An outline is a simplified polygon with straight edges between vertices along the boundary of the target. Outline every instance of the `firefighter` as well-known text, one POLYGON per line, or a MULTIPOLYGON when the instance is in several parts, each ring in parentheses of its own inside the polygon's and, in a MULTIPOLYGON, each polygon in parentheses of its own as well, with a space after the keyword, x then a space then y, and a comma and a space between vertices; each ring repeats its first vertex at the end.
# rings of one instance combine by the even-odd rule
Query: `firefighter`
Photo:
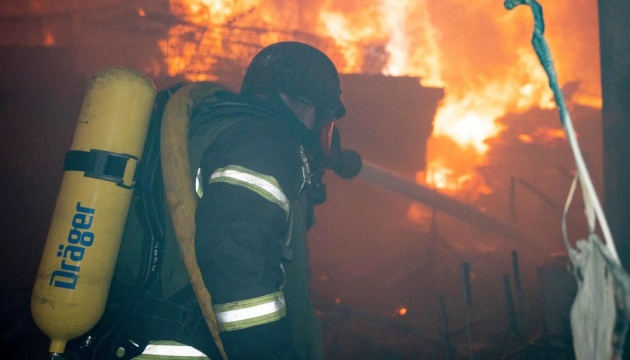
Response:
MULTIPOLYGON (((322 199, 321 170, 323 163, 318 155, 329 150, 321 148, 320 135, 329 133, 334 120, 345 115, 338 72, 330 59, 317 48, 298 42, 281 42, 266 47, 255 56, 246 71, 240 94, 220 93, 216 97, 222 102, 240 104, 246 111, 226 114, 222 119, 203 121, 207 117, 215 117, 212 105, 199 107, 191 121, 193 131, 212 133, 213 126, 221 126, 222 120, 230 123, 211 144, 191 142, 191 148, 204 149, 199 170, 201 193, 196 212, 196 254, 205 284, 213 297, 214 308, 224 347, 229 359, 323 359, 321 332, 309 294, 309 262, 306 234, 313 221, 313 206, 322 199), (308 158, 320 160, 313 165, 308 158)), ((193 139, 204 139, 203 134, 191 134, 193 139)))
MULTIPOLYGON (((103 316, 95 326, 81 337, 77 337, 77 321, 58 323, 47 308, 38 319, 66 331, 50 345, 53 358, 64 358, 85 360, 128 359, 221 359, 226 354, 229 359, 323 359, 323 351, 320 326, 309 296, 310 273, 306 233, 313 223, 313 208, 326 200, 325 187, 321 180, 326 166, 345 178, 354 177, 360 168, 360 156, 344 156, 334 121, 345 115, 338 72, 330 59, 318 49, 300 42, 281 42, 266 47, 255 56, 245 74, 240 93, 234 94, 218 84, 205 82, 174 86, 158 93, 150 123, 140 174, 124 232, 103 316), (188 196, 186 202, 198 204, 182 212, 170 207, 173 196, 181 188, 191 196, 192 178, 196 178, 198 200, 188 196), (197 292, 201 281, 212 295, 212 307, 217 326, 206 326, 208 307, 197 292), (182 242, 179 232, 182 223, 195 230, 194 251, 181 248, 182 244, 193 244, 192 237, 182 242), (191 252, 203 278, 188 273, 191 252), (172 174, 185 180, 182 186, 166 186, 172 174), (175 160, 177 167, 165 167, 165 159, 175 160), (169 208, 162 206, 165 191, 169 208), (184 213, 185 222, 175 221, 184 213)), ((95 210, 81 203, 70 202, 79 213, 73 215, 72 225, 86 227, 95 210)), ((61 251, 56 242, 49 257, 56 261, 61 255, 79 259, 82 249, 61 251)), ((147 114, 155 94, 152 85, 144 102, 147 114)), ((81 245, 89 246, 95 235, 81 238, 81 245)), ((103 103, 107 104, 112 94, 105 94, 103 103)), ((75 285, 61 281, 62 289, 75 285)), ((82 316, 71 316, 82 324, 82 316)), ((110 110, 105 104, 98 109, 110 110)), ((95 267, 97 274, 105 269, 95 267)), ((65 170, 81 170, 72 166, 65 170)))
MULTIPOLYGON (((313 208, 326 200, 325 187, 321 180, 327 166, 344 178, 354 177, 360 168, 360 156, 347 156, 340 148, 339 134, 333 123, 345 115, 338 72, 330 59, 317 48, 298 42, 280 42, 262 49, 254 58, 246 71, 240 93, 235 94, 216 84, 210 85, 212 94, 193 104, 188 123, 190 177, 196 177, 198 197, 195 216, 195 255, 205 286, 212 295, 212 304, 220 332, 220 348, 208 329, 176 244, 173 225, 169 220, 164 223, 160 281, 136 301, 127 300, 137 285, 137 254, 136 241, 124 241, 142 237, 146 214, 153 214, 155 209, 133 211, 127 222, 108 303, 108 309, 101 328, 79 343, 92 343, 84 348, 81 359, 98 360, 110 358, 148 360, 171 359, 221 359, 221 347, 230 359, 323 359, 321 330, 309 294, 310 273, 306 233, 313 223, 313 208), (343 165, 350 159, 355 166, 343 165), (344 167, 353 169, 350 176, 344 167)), ((159 94, 178 93, 180 85, 159 94)), ((163 233, 155 228, 148 233, 163 233)), ((170 149, 161 148, 162 156, 170 149)))

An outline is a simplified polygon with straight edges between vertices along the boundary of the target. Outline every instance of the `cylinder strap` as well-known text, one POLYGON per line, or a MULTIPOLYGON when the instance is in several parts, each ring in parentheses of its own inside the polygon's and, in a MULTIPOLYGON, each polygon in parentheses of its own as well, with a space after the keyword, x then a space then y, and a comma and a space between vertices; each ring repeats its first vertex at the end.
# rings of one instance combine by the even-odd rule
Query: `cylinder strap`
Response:
POLYGON ((133 159, 139 162, 139 159, 133 155, 116 153, 102 150, 90 149, 90 151, 74 150, 68 151, 65 156, 63 171, 82 171, 86 177, 90 177, 113 182, 122 187, 129 189, 133 188, 135 181, 128 185, 125 184, 125 172, 127 168, 128 159, 133 159))

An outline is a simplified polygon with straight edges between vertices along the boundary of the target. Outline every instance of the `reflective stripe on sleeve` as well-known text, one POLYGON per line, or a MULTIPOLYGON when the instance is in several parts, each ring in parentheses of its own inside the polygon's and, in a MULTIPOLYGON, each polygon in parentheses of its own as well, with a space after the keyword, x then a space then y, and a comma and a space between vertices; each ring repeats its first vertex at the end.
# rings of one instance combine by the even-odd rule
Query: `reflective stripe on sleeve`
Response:
POLYGON ((288 214, 290 203, 287 197, 282 190, 278 182, 274 177, 262 174, 246 168, 236 165, 230 165, 222 168, 216 169, 209 179, 209 183, 219 182, 223 182, 238 186, 242 186, 260 195, 267 200, 277 204, 288 214))
POLYGON ((203 194, 202 177, 201 172, 201 168, 198 168, 196 177, 195 178, 195 188, 198 198, 202 198, 203 194))
POLYGON ((193 347, 173 341, 155 341, 148 345, 140 356, 134 358, 134 360, 210 360, 207 356, 193 347))
POLYGON ((264 324, 279 320, 286 316, 286 309, 283 291, 279 291, 275 293, 255 298, 223 304, 218 304, 213 306, 220 331, 230 331, 242 329, 264 324))

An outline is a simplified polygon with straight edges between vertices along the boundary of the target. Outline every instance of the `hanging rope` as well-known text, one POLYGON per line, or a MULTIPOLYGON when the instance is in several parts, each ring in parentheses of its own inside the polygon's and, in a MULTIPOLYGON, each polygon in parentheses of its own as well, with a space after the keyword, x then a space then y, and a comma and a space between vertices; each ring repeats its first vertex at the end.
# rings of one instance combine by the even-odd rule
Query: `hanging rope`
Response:
POLYGON ((509 11, 519 5, 529 5, 533 13, 535 23, 532 40, 533 47, 549 79, 549 85, 553 93, 559 111, 561 122, 576 162, 577 174, 573 182, 564 210, 562 221, 562 229, 564 240, 578 285, 578 291, 571 310, 571 325, 576 358, 580 360, 606 360, 622 358, 623 346, 630 318, 630 278, 623 268, 618 256, 610 230, 580 150, 573 126, 557 77, 549 47, 543 36, 545 28, 542 7, 536 0, 505 0, 504 5, 509 11), (579 180, 582 189, 589 232, 588 239, 576 241, 577 250, 570 244, 566 224, 566 217, 579 180), (605 242, 604 246, 596 232, 596 223, 599 223, 605 242))
POLYGON ((604 212, 599 201, 576 138, 575 133, 569 112, 562 92, 559 85, 553 61, 549 47, 544 37, 545 24, 544 23, 542 7, 536 0, 506 0, 504 4, 507 9, 510 10, 521 4, 525 4, 530 5, 533 13, 535 23, 532 40, 532 44, 541 64, 549 79, 549 85, 553 93, 560 115, 561 123, 565 132, 576 162, 577 173, 585 196, 585 210, 589 225, 589 230, 591 233, 595 231, 595 220, 598 220, 610 255, 617 264, 621 265, 604 212))

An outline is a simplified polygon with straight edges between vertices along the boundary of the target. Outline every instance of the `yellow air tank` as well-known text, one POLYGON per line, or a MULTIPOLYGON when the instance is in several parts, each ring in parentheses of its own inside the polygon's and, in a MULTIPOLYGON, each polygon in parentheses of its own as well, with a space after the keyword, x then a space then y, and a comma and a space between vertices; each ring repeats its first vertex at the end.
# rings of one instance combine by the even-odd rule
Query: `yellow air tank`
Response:
POLYGON ((91 80, 86 91, 71 148, 65 156, 63 177, 31 299, 31 311, 36 324, 51 340, 49 351, 53 354, 63 353, 68 341, 84 334, 98 322, 104 311, 133 191, 133 180, 137 164, 142 154, 156 92, 153 83, 143 74, 124 68, 111 68, 95 75, 91 80))

